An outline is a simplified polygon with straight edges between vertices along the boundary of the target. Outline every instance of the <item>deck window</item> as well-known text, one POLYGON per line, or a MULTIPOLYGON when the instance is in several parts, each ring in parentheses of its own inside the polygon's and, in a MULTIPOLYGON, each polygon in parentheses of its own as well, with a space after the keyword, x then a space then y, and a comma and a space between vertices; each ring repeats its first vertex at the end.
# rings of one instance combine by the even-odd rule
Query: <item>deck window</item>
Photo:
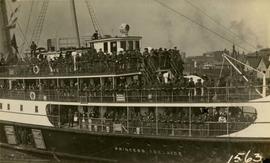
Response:
POLYGON ((38 113, 38 106, 35 106, 35 113, 38 113))
POLYGON ((20 105, 20 111, 23 111, 23 105, 20 105))
POLYGON ((104 42, 104 52, 108 52, 108 42, 104 42))
POLYGON ((128 46, 129 46, 128 50, 133 50, 134 49, 133 46, 133 41, 128 41, 128 46))
POLYGON ((135 48, 136 50, 140 50, 140 43, 141 42, 137 41, 135 43, 135 48))
POLYGON ((7 104, 7 110, 10 110, 10 104, 7 104))
POLYGON ((125 50, 126 50, 126 41, 121 41, 120 44, 121 48, 125 50))
POLYGON ((117 52, 117 42, 112 42, 110 43, 111 45, 111 52, 117 52))
POLYGON ((2 110, 2 103, 0 103, 0 110, 2 110))

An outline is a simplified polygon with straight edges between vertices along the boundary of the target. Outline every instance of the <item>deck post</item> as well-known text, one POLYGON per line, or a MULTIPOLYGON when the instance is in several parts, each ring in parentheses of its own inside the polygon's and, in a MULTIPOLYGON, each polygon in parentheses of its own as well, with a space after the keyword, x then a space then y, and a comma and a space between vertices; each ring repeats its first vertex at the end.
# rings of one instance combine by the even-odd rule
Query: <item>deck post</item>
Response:
POLYGON ((226 111, 226 127, 227 131, 226 132, 228 136, 229 133, 229 109, 227 106, 226 111))
POLYGON ((100 93, 100 102, 103 102, 103 92, 102 89, 103 91, 103 86, 104 82, 101 76, 100 79, 100 84, 101 88, 100 93))
MULTIPOLYGON (((207 91, 207 102, 209 103, 210 102, 210 98, 209 89, 207 91)), ((211 88, 210 87, 210 89, 211 89, 211 88)))
POLYGON ((124 95, 125 99, 125 102, 128 102, 129 97, 128 96, 128 92, 126 86, 125 88, 125 97, 124 95))
POLYGON ((155 121, 156 125, 156 135, 158 135, 158 107, 156 105, 155 112, 155 117, 156 123, 155 121))
POLYGON ((21 79, 23 80, 23 85, 24 89, 23 87, 23 92, 24 96, 23 99, 26 100, 26 92, 25 79, 21 79))
POLYGON ((59 78, 57 78, 56 80, 57 88, 57 92, 58 90, 57 95, 57 100, 59 100, 59 93, 60 95, 59 88, 60 88, 59 85, 59 78))
POLYGON ((58 126, 60 129, 61 125, 61 119, 60 121, 61 118, 60 113, 61 113, 60 109, 60 105, 58 105, 58 115, 59 113, 58 118, 58 126))
POLYGON ((113 87, 113 93, 112 94, 113 102, 117 101, 116 100, 115 88, 116 84, 115 77, 112 77, 113 87))
POLYGON ((230 88, 231 87, 227 88, 228 90, 228 94, 227 95, 228 103, 230 100, 230 88))
POLYGON ((159 102, 157 100, 158 93, 157 95, 157 89, 155 87, 155 103, 159 102))
POLYGON ((41 79, 38 79, 38 90, 39 88, 38 93, 39 91, 37 99, 39 100, 43 100, 43 98, 41 99, 39 98, 43 96, 40 94, 41 92, 41 79))
POLYGON ((129 113, 129 107, 127 107, 127 116, 126 114, 127 120, 126 118, 127 124, 127 128, 128 134, 130 130, 129 127, 129 118, 130 114, 129 113))
POLYGON ((210 136, 210 125, 208 121, 207 126, 207 136, 210 136))
POLYGON ((172 89, 171 96, 171 102, 174 102, 173 97, 174 99, 174 94, 173 93, 174 89, 172 89))
POLYGON ((191 124, 192 119, 191 114, 191 107, 189 107, 189 136, 193 135, 192 134, 191 132, 192 128, 191 129, 192 126, 192 122, 191 124))
MULTIPOLYGON (((81 102, 81 98, 79 94, 80 90, 80 81, 78 77, 77 79, 77 98, 79 98, 80 102, 81 102)), ((78 100, 78 99, 77 99, 77 100, 78 100)))

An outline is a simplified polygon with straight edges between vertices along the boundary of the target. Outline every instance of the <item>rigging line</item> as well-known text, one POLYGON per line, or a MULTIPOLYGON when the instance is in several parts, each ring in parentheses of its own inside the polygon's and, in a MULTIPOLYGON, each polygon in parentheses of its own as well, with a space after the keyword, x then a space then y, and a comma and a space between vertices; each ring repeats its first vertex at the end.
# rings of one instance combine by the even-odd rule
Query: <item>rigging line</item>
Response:
POLYGON ((210 20, 224 28, 226 30, 233 36, 240 39, 241 40, 247 44, 251 47, 255 49, 256 50, 257 50, 256 46, 255 46, 249 42, 245 40, 240 36, 234 32, 224 25, 219 22, 208 14, 202 9, 195 5, 189 0, 184 0, 185 2, 189 4, 193 7, 198 10, 210 19, 210 20))
POLYGON ((97 29, 94 22, 91 11, 89 4, 90 3, 86 0, 85 1, 85 2, 87 6, 88 11, 91 19, 94 30, 96 31, 97 29))
POLYGON ((246 51, 248 51, 247 49, 239 45, 234 43, 234 42, 218 33, 217 32, 212 30, 208 27, 201 24, 192 19, 178 11, 172 8, 164 3, 163 3, 158 0, 152 0, 158 3, 162 6, 168 9, 182 17, 183 17, 188 20, 192 23, 197 25, 201 27, 202 28, 203 28, 211 33, 215 34, 216 35, 222 39, 230 43, 234 44, 240 48, 246 51))
MULTIPOLYGON (((31 21, 31 17, 33 9, 33 7, 35 2, 36 1, 32 0, 30 9, 27 22, 25 33, 26 37, 28 35, 30 22, 31 21)), ((21 46, 21 48, 20 53, 25 50, 24 47, 25 49, 24 45, 25 47, 25 42, 23 42, 21 46)))
MULTIPOLYGON (((103 36, 103 31, 98 20, 96 15, 95 12, 94 8, 93 7, 94 16, 96 23, 99 29, 102 36, 103 36)), ((93 6, 93 5, 92 4, 92 6, 93 6)))
MULTIPOLYGON (((95 11, 93 6, 94 5, 89 2, 91 9, 93 13, 93 17, 97 27, 101 35, 103 35, 103 32, 100 26, 97 18, 95 12, 95 11)), ((90 1, 91 0, 89 0, 89 1, 90 1)))
MULTIPOLYGON (((27 41, 26 37, 23 31, 19 22, 18 20, 17 22, 18 26, 21 33, 23 37, 24 41, 27 41)), ((8 1, 7 5, 8 3, 8 7, 10 10, 14 10, 13 9, 10 3, 9 2, 8 0, 7 3, 8 1)))
POLYGON ((90 2, 89 0, 85 0, 85 3, 86 1, 88 11, 91 18, 91 20, 95 30, 98 30, 101 35, 103 35, 103 32, 100 26, 96 16, 95 13, 94 8, 91 6, 93 6, 90 2))
MULTIPOLYGON (((225 60, 223 56, 221 71, 220 69, 219 78, 220 79, 221 79, 223 71, 224 65, 225 60)), ((220 80, 218 80, 217 85, 218 86, 219 86, 220 80)))
POLYGON ((49 0, 43 0, 42 3, 41 9, 39 13, 38 18, 37 18, 35 26, 32 34, 31 41, 35 41, 38 45, 40 38, 41 34, 42 34, 44 22, 46 17, 47 10, 49 5, 49 0))
MULTIPOLYGON (((20 24, 18 20, 17 23, 19 28, 19 32, 20 31, 22 35, 24 40, 22 40, 27 42, 26 36, 24 34, 20 24)), ((10 10, 12 11, 13 9, 9 1, 7 1, 7 4, 9 5, 7 5, 10 10)), ((16 53, 20 55, 18 56, 22 58, 24 57, 20 54, 22 53, 16 53)))

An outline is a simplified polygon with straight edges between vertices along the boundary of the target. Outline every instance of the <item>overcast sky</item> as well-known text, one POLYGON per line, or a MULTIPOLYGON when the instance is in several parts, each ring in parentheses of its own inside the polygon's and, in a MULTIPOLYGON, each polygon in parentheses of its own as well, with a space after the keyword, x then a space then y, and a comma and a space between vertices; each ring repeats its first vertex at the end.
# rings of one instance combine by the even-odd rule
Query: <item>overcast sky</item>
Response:
MULTIPOLYGON (((186 52, 188 56, 200 55, 205 52, 216 50, 231 49, 232 43, 220 38, 219 35, 249 51, 255 51, 255 47, 263 48, 270 47, 270 0, 159 0, 183 15, 199 24, 204 26, 218 34, 218 36, 193 23, 158 3, 154 0, 90 0, 95 10, 99 23, 105 34, 115 35, 119 34, 119 26, 123 23, 128 23, 131 27, 130 35, 138 35, 143 36, 143 47, 152 47, 156 48, 161 47, 170 48, 176 46, 180 49, 186 52), (204 14, 205 13, 217 22, 215 23, 204 14)), ((50 0, 50 2, 41 38, 41 43, 44 44, 48 38, 56 37, 74 36, 74 30, 71 15, 70 0, 50 0)), ((19 22, 22 30, 29 39, 42 3, 42 0, 36 0, 34 4, 34 9, 30 13, 31 0, 21 0, 11 4, 13 8, 20 5, 19 13, 17 13, 19 22), (29 16, 31 14, 28 32, 26 29, 29 16)), ((79 27, 81 36, 92 35, 93 29, 90 17, 84 0, 75 0, 78 14, 79 27)), ((15 31, 20 46, 23 37, 18 27, 15 31)))

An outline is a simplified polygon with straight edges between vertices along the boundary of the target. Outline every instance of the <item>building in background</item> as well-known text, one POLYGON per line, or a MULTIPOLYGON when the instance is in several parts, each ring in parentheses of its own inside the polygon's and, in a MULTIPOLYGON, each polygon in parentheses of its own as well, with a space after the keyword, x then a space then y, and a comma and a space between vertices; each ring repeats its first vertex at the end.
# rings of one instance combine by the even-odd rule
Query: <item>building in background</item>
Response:
MULTIPOLYGON (((245 66, 244 70, 247 72, 251 69, 247 67, 250 66, 258 70, 266 73, 266 78, 270 79, 270 49, 268 48, 266 49, 262 49, 262 50, 247 54, 246 57, 246 61, 245 63, 249 66, 245 66)), ((258 73, 256 73, 256 77, 260 79, 263 77, 262 74, 258 73)))

